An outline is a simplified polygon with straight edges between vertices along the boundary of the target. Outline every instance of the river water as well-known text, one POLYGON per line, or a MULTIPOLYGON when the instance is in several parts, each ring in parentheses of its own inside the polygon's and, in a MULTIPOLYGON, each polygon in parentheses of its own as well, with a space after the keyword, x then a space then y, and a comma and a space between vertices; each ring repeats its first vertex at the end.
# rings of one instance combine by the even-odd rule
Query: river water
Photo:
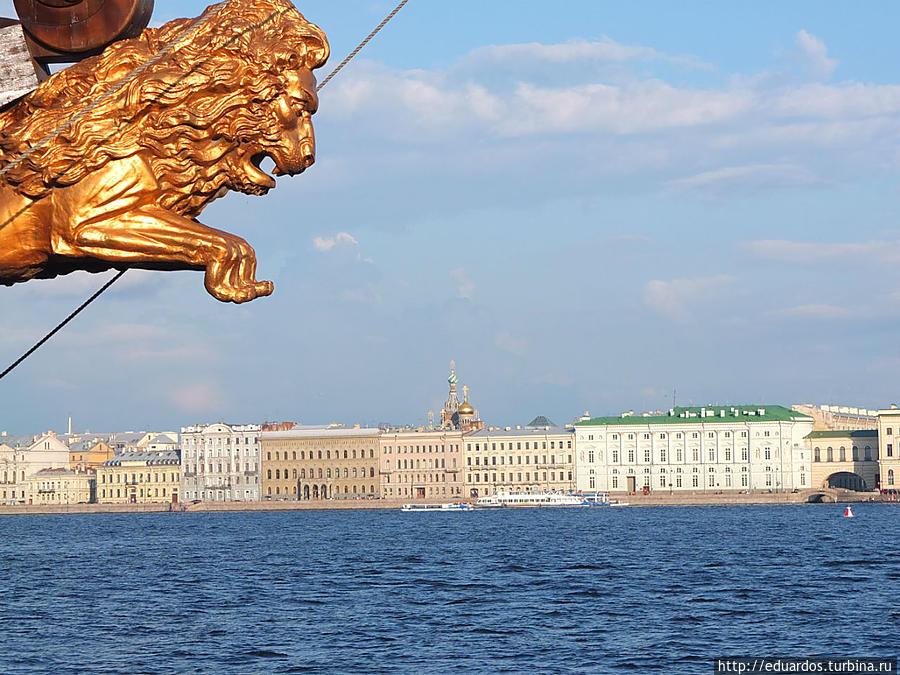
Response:
POLYGON ((107 673, 287 673, 291 672, 490 673, 628 672, 709 673, 713 656, 896 656, 900 639, 899 507, 861 503, 854 519, 842 518, 842 505, 607 508, 462 512, 336 511, 0 516, 0 672, 107 673))

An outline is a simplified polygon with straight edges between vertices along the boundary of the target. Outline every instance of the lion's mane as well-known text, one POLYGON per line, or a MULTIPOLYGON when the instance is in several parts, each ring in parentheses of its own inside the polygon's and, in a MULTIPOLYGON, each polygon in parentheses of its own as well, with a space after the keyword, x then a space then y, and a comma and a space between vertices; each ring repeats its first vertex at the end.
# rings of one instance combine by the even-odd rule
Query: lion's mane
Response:
POLYGON ((243 137, 277 144, 280 131, 270 104, 286 89, 283 71, 303 65, 313 69, 326 61, 329 49, 324 33, 300 14, 288 0, 231 0, 208 8, 197 20, 175 20, 155 29, 146 29, 139 37, 114 43, 101 54, 63 70, 49 78, 31 94, 0 115, 0 181, 30 199, 39 199, 56 187, 72 185, 109 162, 143 152, 156 176, 170 182, 161 185, 160 205, 186 213, 198 211, 209 196, 218 192, 226 182, 227 154, 243 137), (138 68, 144 69, 122 86, 122 82, 138 68), (150 63, 162 50, 168 50, 160 59, 150 63), (38 145, 24 160, 22 154, 38 145))

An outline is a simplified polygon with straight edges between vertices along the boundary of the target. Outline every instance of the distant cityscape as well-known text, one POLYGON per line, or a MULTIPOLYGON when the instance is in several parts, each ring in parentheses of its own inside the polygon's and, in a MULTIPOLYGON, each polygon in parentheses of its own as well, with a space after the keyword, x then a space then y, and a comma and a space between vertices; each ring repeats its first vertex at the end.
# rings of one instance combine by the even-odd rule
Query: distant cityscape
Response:
POLYGON ((290 422, 237 424, 214 422, 183 427, 180 431, 85 433, 51 432, 19 437, 0 431, 0 498, 4 505, 117 504, 178 503, 192 501, 226 502, 355 500, 460 501, 507 492, 687 494, 841 490, 894 495, 900 462, 895 449, 900 430, 900 410, 895 406, 874 410, 843 406, 799 404, 790 407, 774 404, 693 406, 592 418, 588 412, 561 426, 541 415, 523 425, 499 427, 486 424, 470 400, 467 386, 459 394, 455 365, 451 361, 447 398, 437 418, 421 427, 368 427, 290 422))

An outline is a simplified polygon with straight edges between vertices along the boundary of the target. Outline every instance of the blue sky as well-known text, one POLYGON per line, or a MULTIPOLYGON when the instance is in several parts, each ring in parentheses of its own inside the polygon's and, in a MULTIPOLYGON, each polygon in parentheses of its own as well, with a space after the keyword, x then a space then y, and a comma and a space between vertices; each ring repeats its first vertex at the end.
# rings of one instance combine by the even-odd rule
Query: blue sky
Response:
MULTIPOLYGON (((900 303, 900 144, 900 48, 893 33, 900 20, 897 4, 652 2, 477 3, 412 0, 386 29, 320 96, 317 164, 300 177, 279 179, 277 189, 262 199, 233 194, 204 211, 203 222, 247 237, 259 257, 259 277, 275 281, 275 295, 240 306, 221 304, 205 294, 200 273, 131 272, 64 331, 0 383, 0 428, 19 433, 63 427, 70 412, 77 429, 175 428, 196 422, 273 420, 420 423, 443 402, 450 358, 487 423, 517 424, 543 413, 561 424, 588 409, 593 415, 669 407, 675 388, 678 403, 836 403, 873 407, 893 403, 900 362, 896 341, 900 303)), ((105 275, 76 274, 0 290, 0 358, 5 366, 103 282, 105 275)), ((298 2, 298 8, 327 32, 334 53, 327 72, 392 8, 392 2, 298 2)), ((201 12, 203 3, 157 1, 154 22, 201 12)))

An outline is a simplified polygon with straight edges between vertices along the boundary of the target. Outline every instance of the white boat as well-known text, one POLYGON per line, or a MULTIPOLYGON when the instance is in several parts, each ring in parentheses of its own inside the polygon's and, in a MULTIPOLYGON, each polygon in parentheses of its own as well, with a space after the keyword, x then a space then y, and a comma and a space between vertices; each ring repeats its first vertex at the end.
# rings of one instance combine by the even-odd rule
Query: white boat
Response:
POLYGON ((615 500, 611 500, 608 492, 598 492, 596 493, 584 493, 583 495, 584 499, 588 501, 595 506, 628 506, 628 502, 623 502, 617 499, 615 500))
POLYGON ((546 507, 550 508, 557 507, 590 507, 592 503, 579 495, 554 493, 534 493, 515 491, 500 491, 493 495, 477 498, 475 505, 476 509, 488 508, 521 507, 541 508, 546 507))
POLYGON ((407 503, 402 505, 401 511, 467 511, 472 509, 472 505, 465 503, 407 503))

